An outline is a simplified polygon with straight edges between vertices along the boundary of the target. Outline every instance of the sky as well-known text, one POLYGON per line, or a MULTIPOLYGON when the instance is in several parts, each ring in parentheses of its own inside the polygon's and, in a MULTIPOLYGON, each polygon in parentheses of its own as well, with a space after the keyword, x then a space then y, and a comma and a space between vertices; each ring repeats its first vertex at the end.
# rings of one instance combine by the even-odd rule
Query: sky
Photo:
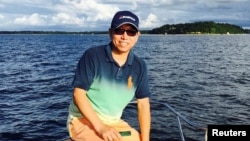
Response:
POLYGON ((227 23, 236 25, 246 29, 250 29, 250 0, 0 0, 0 31, 63 31, 79 32, 86 31, 107 31, 110 26, 112 18, 117 11, 122 10, 128 10, 138 15, 140 22, 139 26, 141 30, 148 30, 159 27, 166 24, 172 24, 189 23, 203 21, 213 21, 217 23, 227 23))

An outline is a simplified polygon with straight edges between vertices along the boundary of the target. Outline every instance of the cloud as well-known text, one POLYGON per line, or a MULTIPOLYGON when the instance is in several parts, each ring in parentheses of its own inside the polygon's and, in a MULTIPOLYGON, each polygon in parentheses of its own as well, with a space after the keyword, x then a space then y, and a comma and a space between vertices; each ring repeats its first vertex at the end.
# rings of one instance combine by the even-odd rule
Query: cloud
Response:
POLYGON ((14 21, 15 24, 24 25, 31 25, 35 26, 40 25, 44 25, 46 24, 46 20, 47 16, 45 15, 40 15, 36 13, 35 13, 30 16, 25 16, 20 18, 16 18, 14 21))
POLYGON ((59 14, 54 15, 52 19, 57 23, 60 21, 64 22, 62 23, 70 24, 78 26, 82 28, 89 29, 89 27, 94 28, 99 26, 102 27, 102 23, 107 24, 109 24, 112 17, 114 13, 114 11, 118 11, 119 9, 118 7, 101 3, 91 0, 80 0, 76 1, 70 0, 63 0, 62 3, 55 6, 55 11, 59 12, 57 13, 59 14))
POLYGON ((106 30, 109 28, 111 20, 115 12, 119 10, 130 10, 138 15, 140 19, 140 29, 148 29, 158 27, 167 24, 171 24, 186 23, 196 21, 205 21, 226 22, 242 26, 250 26, 250 18, 249 14, 250 12, 249 8, 250 2, 249 0, 174 0, 97 0, 26 0, 19 1, 13 0, 1 0, 0 9, 0 15, 1 29, 8 30, 22 30, 22 28, 29 29, 34 29, 34 28, 46 30, 56 29, 65 30, 72 30, 76 31, 83 30, 106 30))
POLYGON ((119 8, 111 5, 108 5, 91 0, 80 0, 76 1, 70 0, 65 0, 63 1, 64 3, 60 5, 59 5, 56 7, 58 11, 69 13, 71 13, 79 16, 84 15, 86 19, 86 21, 94 21, 103 20, 107 20, 113 16, 114 12, 115 11, 119 10, 119 8))
POLYGON ((66 13, 58 13, 58 14, 52 17, 51 19, 52 23, 49 24, 54 25, 60 24, 58 25, 62 24, 63 26, 64 24, 73 25, 79 25, 79 26, 83 24, 84 24, 84 19, 81 19, 77 17, 73 16, 73 17, 70 15, 66 13))
POLYGON ((4 15, 1 15, 0 13, 0 19, 4 19, 4 15))
POLYGON ((141 21, 141 23, 140 27, 145 28, 150 28, 159 26, 159 24, 160 24, 157 16, 151 13, 150 13, 146 19, 141 21))

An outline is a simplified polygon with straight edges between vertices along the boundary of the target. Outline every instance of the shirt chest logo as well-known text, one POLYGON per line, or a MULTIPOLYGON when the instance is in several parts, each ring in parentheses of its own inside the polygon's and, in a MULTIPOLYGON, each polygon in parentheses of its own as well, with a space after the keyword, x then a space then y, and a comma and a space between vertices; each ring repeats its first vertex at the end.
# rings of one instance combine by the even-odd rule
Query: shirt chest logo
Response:
POLYGON ((133 79, 131 75, 128 77, 128 82, 127 83, 128 89, 132 89, 133 87, 133 79))

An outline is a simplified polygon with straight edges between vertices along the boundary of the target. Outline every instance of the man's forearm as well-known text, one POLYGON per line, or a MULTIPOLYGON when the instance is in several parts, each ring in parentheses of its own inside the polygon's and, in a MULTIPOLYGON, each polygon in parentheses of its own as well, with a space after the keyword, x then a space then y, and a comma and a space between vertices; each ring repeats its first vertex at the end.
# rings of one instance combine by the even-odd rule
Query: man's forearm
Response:
POLYGON ((150 107, 149 98, 145 98, 147 99, 142 99, 137 101, 138 103, 138 116, 141 132, 141 141, 148 141, 150 140, 150 136, 151 120, 151 116, 150 107))
POLYGON ((86 117, 90 123, 94 126, 95 130, 99 131, 102 128, 103 124, 99 118, 96 114, 93 108, 92 107, 92 106, 87 98, 86 93, 86 91, 82 89, 78 88, 75 88, 74 91, 73 99, 75 104, 78 108, 80 112, 84 115, 85 119, 86 117))

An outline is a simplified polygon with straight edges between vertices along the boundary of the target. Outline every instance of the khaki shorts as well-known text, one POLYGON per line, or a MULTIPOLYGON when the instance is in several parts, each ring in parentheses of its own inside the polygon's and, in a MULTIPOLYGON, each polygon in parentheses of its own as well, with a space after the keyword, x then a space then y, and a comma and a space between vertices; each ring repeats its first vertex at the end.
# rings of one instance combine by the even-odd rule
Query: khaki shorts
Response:
MULTIPOLYGON (((72 140, 77 141, 104 141, 104 140, 100 138, 94 130, 92 125, 84 118, 75 118, 70 121, 68 126, 69 134, 72 140)), ((109 125, 110 126, 114 127, 117 131, 122 132, 125 134, 127 133, 123 131, 130 131, 131 134, 126 136, 127 135, 122 136, 122 141, 140 141, 140 136, 138 132, 138 131, 133 128, 126 122, 122 120, 117 123, 109 125)))

